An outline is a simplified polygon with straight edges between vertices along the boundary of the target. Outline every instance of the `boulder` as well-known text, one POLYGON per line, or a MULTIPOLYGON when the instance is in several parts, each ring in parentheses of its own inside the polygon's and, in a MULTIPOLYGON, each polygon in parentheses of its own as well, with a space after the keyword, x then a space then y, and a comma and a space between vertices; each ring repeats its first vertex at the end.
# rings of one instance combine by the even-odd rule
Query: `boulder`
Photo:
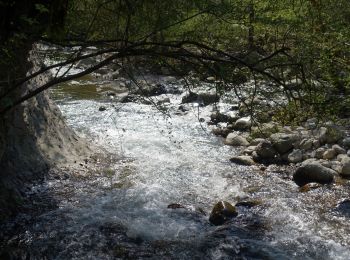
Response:
POLYGON ((346 150, 339 145, 337 144, 336 144, 332 146, 332 149, 335 150, 335 151, 337 155, 342 154, 346 154, 346 150))
POLYGON ((301 187, 305 185, 306 184, 314 182, 322 184, 329 184, 333 182, 334 181, 334 177, 337 173, 335 171, 330 169, 323 166, 319 163, 318 162, 314 162, 312 163, 304 164, 299 167, 295 172, 293 175, 293 179, 296 184, 301 187))
POLYGON ((261 138, 257 138, 253 139, 250 143, 252 146, 256 146, 260 143, 266 140, 267 139, 261 138))
POLYGON ((323 147, 318 148, 315 152, 315 158, 320 159, 324 158, 323 157, 324 152, 325 154, 326 149, 323 147))
POLYGON ((210 215, 209 220, 212 224, 217 225, 221 225, 233 218, 237 216, 238 214, 235 207, 228 202, 224 201, 219 201, 221 202, 216 203, 210 215))
POLYGON ((342 158, 341 162, 342 166, 341 173, 342 176, 347 178, 350 177, 350 157, 345 157, 343 158, 342 158))
POLYGON ((259 158, 263 159, 264 160, 270 160, 274 158, 277 154, 276 150, 275 150, 270 142, 266 140, 264 140, 258 144, 256 148, 256 152, 259 158))
POLYGON ((300 149, 296 149, 294 150, 289 154, 287 158, 288 162, 293 163, 297 163, 302 161, 303 159, 303 154, 301 150, 300 149))
POLYGON ((277 134, 273 134, 270 136, 270 140, 272 144, 276 151, 280 153, 280 154, 284 154, 291 150, 295 146, 292 144, 298 140, 298 136, 293 134, 275 133, 277 134))
POLYGON ((230 161, 234 163, 239 165, 243 165, 250 166, 255 164, 255 163, 251 156, 246 156, 240 155, 242 156, 235 156, 230 159, 230 161))
POLYGON ((311 139, 308 139, 306 138, 302 140, 299 145, 299 148, 306 151, 311 149, 313 146, 313 141, 315 140, 311 139))
POLYGON ((192 103, 196 102, 202 105, 206 106, 210 104, 216 103, 220 100, 220 96, 214 91, 209 91, 211 92, 202 92, 198 93, 190 92, 184 96, 183 95, 182 102, 183 103, 192 103))
POLYGON ((335 150, 333 149, 327 149, 323 154, 323 159, 327 160, 331 160, 335 158, 337 154, 335 150))
POLYGON ((249 143, 245 137, 238 135, 235 133, 229 133, 224 142, 226 145, 237 146, 248 146, 249 144, 249 143))
POLYGON ((251 118, 249 117, 243 117, 239 119, 234 123, 234 130, 241 131, 249 130, 252 124, 251 118))
POLYGON ((318 140, 319 140, 321 144, 327 144, 325 143, 332 144, 338 142, 339 140, 343 138, 344 133, 336 126, 329 126, 325 127, 321 127, 317 132, 318 140))

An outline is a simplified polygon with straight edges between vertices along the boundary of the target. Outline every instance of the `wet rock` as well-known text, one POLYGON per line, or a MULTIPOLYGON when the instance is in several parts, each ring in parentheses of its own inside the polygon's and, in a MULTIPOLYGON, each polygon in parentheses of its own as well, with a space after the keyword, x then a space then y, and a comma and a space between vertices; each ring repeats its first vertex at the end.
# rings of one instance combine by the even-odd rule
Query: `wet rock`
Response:
POLYGON ((335 150, 333 149, 327 149, 323 154, 323 159, 327 160, 331 160, 335 158, 337 154, 335 150))
POLYGON ((218 111, 215 112, 210 115, 210 117, 211 121, 216 124, 222 122, 228 122, 228 116, 218 111))
POLYGON ((208 77, 205 79, 209 82, 215 82, 215 77, 210 76, 212 77, 208 77))
POLYGON ((198 93, 190 92, 189 93, 182 97, 182 103, 198 103, 205 106, 213 103, 217 103, 220 99, 220 98, 216 92, 202 92, 198 93))
POLYGON ((260 200, 251 200, 247 201, 241 201, 237 203, 236 203, 235 207, 244 207, 251 208, 262 204, 262 201, 260 200))
POLYGON ((99 108, 99 112, 100 110, 101 112, 106 110, 107 108, 104 106, 100 106, 99 108))
POLYGON ((293 134, 275 133, 277 134, 273 134, 270 136, 270 140, 275 150, 281 154, 283 154, 289 151, 294 148, 293 144, 298 138, 298 136, 293 134))
POLYGON ((250 166, 255 164, 255 163, 251 156, 237 156, 233 157, 229 160, 232 162, 239 165, 243 165, 250 166))
POLYGON ((303 154, 301 150, 300 149, 296 149, 294 150, 289 154, 287 158, 288 162, 293 163, 297 163, 302 161, 303 159, 303 154))
POLYGON ((266 140, 264 140, 264 141, 258 144, 256 148, 256 152, 259 158, 266 160, 270 160, 274 158, 277 154, 276 150, 275 150, 270 142, 266 140))
POLYGON ((235 207, 233 206, 228 202, 224 201, 220 201, 214 206, 209 218, 209 220, 212 224, 217 225, 221 225, 233 218, 237 216, 238 214, 235 207))
POLYGON ((241 131, 249 130, 252 124, 252 122, 250 118, 251 117, 245 117, 238 119, 234 124, 234 130, 241 131))
POLYGON ((169 209, 173 209, 186 208, 184 206, 178 203, 174 203, 170 204, 166 207, 169 209))
POLYGON ((333 182, 334 181, 334 177, 337 173, 335 171, 330 169, 323 166, 319 163, 317 162, 313 162, 315 163, 304 164, 297 169, 293 175, 293 179, 295 183, 299 186, 303 186, 306 184, 314 182, 322 184, 329 184, 333 182))
POLYGON ((123 103, 135 102, 138 101, 139 97, 138 99, 138 96, 132 94, 128 94, 128 95, 123 96, 120 98, 120 102, 123 103))
POLYGON ((311 190, 316 189, 321 187, 321 185, 317 183, 311 183, 307 184, 299 188, 299 192, 307 192, 311 190))
POLYGON ((218 127, 213 129, 212 128, 212 133, 215 135, 224 137, 228 137, 226 136, 232 131, 229 129, 224 127, 222 128, 218 127))
POLYGON ((350 200, 348 199, 346 199, 344 200, 339 203, 338 204, 335 209, 338 212, 347 217, 350 217, 350 200))
POLYGON ((237 146, 248 146, 249 144, 249 143, 245 137, 238 135, 235 133, 229 133, 224 142, 226 145, 237 146))

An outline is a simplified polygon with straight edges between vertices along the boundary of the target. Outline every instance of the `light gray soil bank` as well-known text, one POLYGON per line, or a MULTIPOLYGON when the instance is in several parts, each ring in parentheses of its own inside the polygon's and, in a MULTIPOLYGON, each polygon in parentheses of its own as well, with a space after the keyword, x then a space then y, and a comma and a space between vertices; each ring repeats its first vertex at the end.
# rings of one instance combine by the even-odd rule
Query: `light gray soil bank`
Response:
MULTIPOLYGON (((7 114, 0 122, 0 219, 7 216, 11 215, 21 201, 21 197, 25 184, 42 178, 49 168, 53 167, 81 161, 90 156, 91 152, 86 143, 81 139, 66 125, 58 108, 50 100, 47 93, 43 93, 33 98, 18 106, 7 114)), ((48 81, 51 75, 46 74, 31 81, 19 91, 15 94, 17 97, 22 95, 26 92, 32 90, 48 81)), ((33 71, 40 67, 40 62, 34 49, 30 56, 30 62, 33 71)))

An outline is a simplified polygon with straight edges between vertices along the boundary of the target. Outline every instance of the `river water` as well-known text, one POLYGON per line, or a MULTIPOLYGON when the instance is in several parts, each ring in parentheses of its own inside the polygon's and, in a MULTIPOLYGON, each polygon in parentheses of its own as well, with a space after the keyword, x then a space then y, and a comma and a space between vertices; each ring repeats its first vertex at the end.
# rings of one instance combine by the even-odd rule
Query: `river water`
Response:
MULTIPOLYGON (((99 146, 117 158, 110 164, 103 165, 88 175, 66 173, 64 178, 50 178, 31 187, 28 196, 38 203, 38 207, 48 201, 56 206, 49 207, 37 214, 22 213, 11 223, 12 233, 7 235, 7 258, 14 259, 350 259, 350 227, 349 216, 337 210, 337 203, 349 197, 349 185, 345 183, 322 187, 302 194, 291 179, 291 174, 287 167, 270 166, 264 171, 256 167, 239 166, 229 162, 229 158, 238 153, 239 149, 223 145, 222 139, 211 134, 207 124, 213 106, 199 107, 195 103, 189 105, 186 114, 178 111, 182 96, 169 94, 170 103, 164 104, 165 109, 158 109, 154 106, 137 103, 117 103, 115 98, 99 95, 95 85, 74 82, 54 89, 54 96, 69 125, 95 145, 99 146), (254 200, 261 202, 253 208, 238 206, 239 215, 229 223, 219 227, 209 224, 208 217, 213 205, 222 199, 234 204, 240 201, 254 200), (180 203, 185 208, 171 209, 166 206, 173 203, 180 203), (74 85, 81 85, 78 93, 74 85), (98 111, 101 106, 105 107, 106 111, 98 111)), ((223 110, 229 105, 221 104, 223 110)))

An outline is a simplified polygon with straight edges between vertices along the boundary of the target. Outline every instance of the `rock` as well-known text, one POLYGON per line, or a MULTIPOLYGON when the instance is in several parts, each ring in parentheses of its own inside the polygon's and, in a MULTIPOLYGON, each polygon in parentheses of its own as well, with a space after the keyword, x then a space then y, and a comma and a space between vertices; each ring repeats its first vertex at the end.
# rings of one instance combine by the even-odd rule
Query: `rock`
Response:
POLYGON ((350 158, 350 150, 347 151, 347 156, 349 156, 350 158))
POLYGON ((238 119, 234 124, 234 130, 241 131, 249 130, 252 124, 251 118, 249 117, 245 117, 238 119))
POLYGON ((265 123, 258 125, 260 126, 252 127, 251 132, 251 136, 255 138, 266 138, 271 136, 271 134, 277 133, 279 130, 278 125, 275 123, 271 122, 269 123, 265 123))
POLYGON ((337 154, 335 150, 333 149, 327 149, 323 154, 323 159, 327 160, 331 160, 335 158, 337 154))
POLYGON ((307 184, 299 188, 299 191, 302 192, 307 192, 311 190, 316 189, 321 187, 321 185, 317 183, 310 183, 308 184, 307 184))
POLYGON ((209 82, 215 82, 215 77, 208 77, 205 79, 209 82))
POLYGON ((250 155, 256 150, 256 146, 249 146, 241 153, 245 155, 250 155))
POLYGON ((329 184, 333 182, 334 181, 334 177, 337 173, 335 171, 330 169, 323 166, 319 163, 315 162, 307 164, 303 164, 297 169, 293 175, 293 179, 295 183, 299 186, 303 186, 306 184, 314 182, 322 184, 329 184))
POLYGON ((213 134, 218 136, 227 137, 227 136, 231 131, 230 129, 223 127, 224 128, 216 127, 218 128, 213 128, 212 131, 213 134))
POLYGON ((248 201, 241 201, 237 203, 236 203, 235 207, 244 207, 251 208, 262 204, 262 201, 260 200, 252 200, 248 201))
POLYGON ((272 134, 270 137, 271 142, 276 151, 280 153, 280 154, 284 154, 291 150, 295 146, 292 144, 298 140, 298 136, 293 134, 275 133, 277 134, 272 134))
POLYGON ((350 178, 350 157, 344 157, 343 159, 342 157, 341 165, 342 163, 341 176, 348 178, 349 176, 350 178))
POLYGON ((311 149, 313 146, 313 141, 315 140, 311 139, 304 139, 300 142, 299 147, 299 148, 306 151, 311 149))
POLYGON ((138 101, 139 98, 136 95, 130 94, 123 96, 120 98, 120 102, 123 103, 135 102, 138 101))
POLYGON ((347 158, 349 156, 345 154, 340 154, 338 156, 337 154, 337 159, 340 163, 343 159, 343 158, 347 158))
POLYGON ((318 148, 315 152, 315 158, 320 159, 324 158, 323 157, 324 152, 325 154, 326 149, 323 147, 318 148))
POLYGON ((314 139, 312 145, 314 149, 316 149, 320 147, 321 145, 319 140, 315 139, 315 141, 314 139))
POLYGON ((238 135, 235 133, 229 133, 224 142, 226 145, 237 146, 248 146, 249 144, 249 143, 245 137, 238 135))
POLYGON ((296 149, 292 151, 288 156, 288 162, 293 163, 297 163, 302 161, 303 159, 303 154, 301 150, 300 149, 296 149))
POLYGON ((252 146, 256 146, 260 143, 266 140, 263 138, 257 138, 253 139, 250 143, 252 146))
POLYGON ((336 144, 332 146, 332 149, 335 150, 335 151, 337 155, 342 154, 346 154, 346 150, 340 146, 336 144))
POLYGON ((212 92, 202 92, 198 93, 190 92, 182 98, 182 103, 192 103, 196 102, 200 104, 205 106, 210 104, 218 102, 220 99, 219 95, 215 92, 211 91, 212 92))
POLYGON ((100 106, 99 108, 99 112, 100 110, 101 112, 106 110, 107 108, 104 106, 100 106))
POLYGON ((347 137, 342 140, 342 144, 345 148, 346 149, 350 149, 350 137, 347 137))
POLYGON ((338 213, 340 213, 345 216, 348 217, 350 217, 350 200, 348 199, 346 199, 344 200, 339 203, 338 204, 335 209, 338 213))
POLYGON ((167 208, 172 209, 186 208, 182 205, 177 203, 171 203, 173 204, 169 204, 167 207, 167 208))
POLYGON ((232 162, 239 165, 243 165, 250 166, 255 164, 255 163, 251 156, 237 156, 233 157, 229 160, 232 162))
POLYGON ((148 97, 152 96, 156 96, 160 95, 165 94, 167 93, 166 88, 164 85, 160 84, 149 84, 146 82, 141 80, 139 83, 141 85, 137 89, 133 91, 133 94, 135 94, 148 97))
POLYGON ((276 150, 274 149, 272 145, 269 141, 266 140, 258 144, 256 148, 256 152, 259 158, 267 160, 270 160, 274 158, 277 154, 276 150))
POLYGON ((305 128, 310 130, 315 129, 316 129, 318 122, 319 121, 315 118, 310 118, 312 119, 308 119, 305 123, 305 128))
POLYGON ((329 126, 325 127, 321 127, 317 132, 318 140, 319 140, 321 144, 327 144, 325 143, 332 144, 337 142, 342 138, 344 134, 338 127, 334 126, 329 126))
POLYGON ((211 121, 216 124, 222 122, 228 122, 228 116, 224 114, 219 112, 220 111, 215 111, 217 112, 212 113, 210 116, 211 121))
POLYGON ((217 225, 221 225, 228 221, 234 217, 236 217, 238 214, 235 207, 230 204, 230 203, 225 201, 221 201, 216 204, 215 205, 210 215, 209 220, 212 224, 217 225))
POLYGON ((162 97, 160 98, 159 98, 155 101, 157 101, 157 104, 161 104, 170 103, 170 98, 168 97, 162 97))
POLYGON ((331 167, 330 168, 337 172, 339 174, 341 174, 342 170, 342 163, 338 161, 331 161, 330 164, 332 165, 330 165, 331 167))

